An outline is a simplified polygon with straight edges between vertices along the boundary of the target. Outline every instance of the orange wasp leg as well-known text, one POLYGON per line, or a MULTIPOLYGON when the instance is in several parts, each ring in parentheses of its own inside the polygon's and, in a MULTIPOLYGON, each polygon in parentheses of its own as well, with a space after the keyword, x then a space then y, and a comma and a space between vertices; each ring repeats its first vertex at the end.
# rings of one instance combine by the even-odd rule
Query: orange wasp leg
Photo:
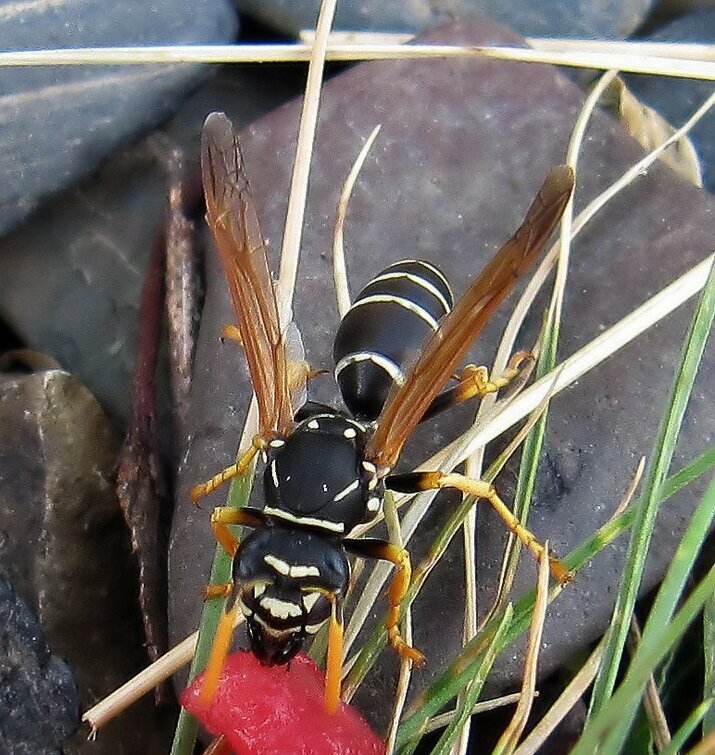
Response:
POLYGON ((217 690, 220 677, 232 639, 234 626, 239 607, 235 604, 230 610, 222 614, 215 635, 209 659, 206 668, 200 695, 200 703, 205 706, 210 704, 217 690))
POLYGON ((220 598, 227 598, 232 594, 234 586, 233 580, 230 580, 225 583, 215 583, 205 586, 203 593, 204 601, 220 598))
MULTIPOLYGON (((386 479, 386 486, 392 490, 409 493, 442 488, 453 488, 479 499, 485 499, 501 517, 507 526, 532 553, 538 560, 545 552, 545 548, 528 529, 524 527, 502 500, 491 483, 481 480, 475 480, 456 473, 428 472, 417 472, 404 474, 392 475, 386 479)), ((573 576, 559 559, 548 553, 551 574, 561 585, 570 582, 573 576)))
POLYGON ((241 347, 243 347, 243 343, 239 327, 233 324, 229 324, 224 327, 221 331, 220 338, 222 340, 231 340, 237 343, 241 347))
POLYGON ((499 376, 490 378, 487 368, 483 366, 466 365, 463 370, 453 377, 458 381, 456 385, 443 391, 437 395, 425 413, 423 420, 430 418, 454 405, 462 403, 475 397, 483 397, 491 393, 496 393, 508 385, 523 372, 525 365, 536 360, 531 352, 519 351, 512 356, 505 371, 499 376))
POLYGON ((269 441, 263 435, 256 435, 252 440, 252 446, 243 453, 236 463, 231 465, 220 472, 207 481, 192 488, 190 492, 190 496, 193 503, 197 503, 200 498, 206 496, 231 479, 242 474, 246 471, 258 452, 264 450, 268 445, 269 441))
POLYGON ((395 565, 396 571, 391 583, 388 593, 389 607, 385 623, 389 643, 402 658, 408 659, 420 666, 426 660, 421 652, 407 643, 400 632, 399 625, 402 604, 411 582, 412 571, 409 551, 384 540, 367 539, 344 540, 343 544, 350 552, 361 557, 385 560, 395 565))
POLYGON ((490 379, 487 367, 468 364, 458 376, 459 384, 456 388, 455 403, 460 403, 476 396, 482 397, 488 394, 497 392, 504 388, 522 372, 525 364, 534 361, 534 356, 529 352, 519 351, 512 355, 505 371, 500 375, 490 379))
MULTIPOLYGON (((235 508, 231 507, 216 507, 212 513, 211 520, 211 527, 217 541, 230 558, 234 558, 238 549, 239 541, 229 528, 230 525, 235 525, 253 528, 263 526, 267 520, 261 511, 250 507, 235 508)), ((232 594, 234 585, 233 580, 228 582, 211 584, 204 589, 204 599, 227 598, 232 594)))
POLYGON ((231 525, 235 525, 253 528, 261 527, 266 523, 266 519, 261 511, 250 507, 216 507, 212 513, 211 520, 211 528, 217 541, 228 555, 233 559, 238 548, 238 540, 228 527, 231 525))
MULTIPOLYGON (((307 362, 289 362, 288 369, 289 389, 294 390, 300 387, 303 383, 321 375, 331 372, 326 369, 313 369, 307 362)), ((240 331, 237 325, 226 325, 222 330, 220 337, 222 341, 227 340, 233 341, 243 349, 243 343, 240 331)))

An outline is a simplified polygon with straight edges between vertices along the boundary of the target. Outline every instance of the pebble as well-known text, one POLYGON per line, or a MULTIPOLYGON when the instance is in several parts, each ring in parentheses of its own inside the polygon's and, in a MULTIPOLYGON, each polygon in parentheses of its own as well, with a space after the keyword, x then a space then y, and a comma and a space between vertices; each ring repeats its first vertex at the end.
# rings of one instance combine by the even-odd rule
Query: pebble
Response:
MULTIPOLYGON (((96 396, 113 417, 125 424, 129 408, 131 377, 135 364, 139 297, 150 252, 165 222, 167 182, 165 161, 167 145, 176 146, 184 153, 188 177, 197 170, 199 128, 208 111, 217 107, 229 110, 238 123, 248 123, 297 93, 301 85, 298 71, 285 72, 277 83, 273 71, 255 68, 245 69, 222 69, 189 98, 163 131, 116 155, 93 177, 66 191, 33 215, 32 220, 0 240, 0 311, 19 337, 34 348, 53 355, 63 367, 79 378, 96 396)), ((166 361, 160 366, 159 391, 166 391, 166 361)), ((164 394, 164 418, 169 422, 164 394)))
MULTIPOLYGON (((512 0, 507 3, 500 0, 452 0, 448 4, 431 0, 341 0, 337 6, 334 25, 335 30, 421 33, 447 23, 487 18, 508 26, 524 36, 552 36, 625 38, 640 26, 653 5, 653 0, 625 0, 616 4, 605 0, 512 0)), ((295 36, 303 29, 314 29, 320 3, 316 0, 235 0, 239 9, 288 35, 295 36)))
POLYGON ((25 602, 19 597, 6 575, 0 572, 0 751, 9 755, 60 755, 63 741, 79 726, 79 691, 71 670, 65 662, 50 651, 36 617, 25 602))
MULTIPOLYGON (((75 724, 79 695, 84 709, 108 694, 148 664, 138 606, 136 568, 130 542, 111 478, 119 449, 119 436, 97 401, 77 379, 58 369, 27 375, 2 375, 0 384, 0 571, 8 574, 18 593, 36 612, 49 646, 70 665, 79 690, 74 691, 73 713, 75 724)), ((144 698, 121 719, 104 728, 98 741, 87 742, 88 729, 80 730, 65 750, 66 755, 78 755, 168 751, 170 731, 165 712, 156 714, 151 696, 144 698)), ((28 701, 17 705, 18 715, 29 715, 37 708, 28 701)), ((22 692, 7 676, 8 691, 22 692)), ((52 674, 64 667, 53 661, 52 674)), ((62 738, 72 732, 65 726, 62 738)), ((4 722, 0 709, 0 730, 4 722)))
MULTIPOLYGON (((207 75, 207 68, 193 65, 165 65, 161 66, 85 66, 1 68, 0 77, 0 174, 4 178, 0 192, 0 231, 7 231, 28 215, 50 195, 90 174, 107 156, 154 127, 175 112, 188 93, 207 75)), ((215 43, 232 41, 237 28, 236 14, 227 0, 158 0, 149 7, 124 0, 108 3, 97 0, 69 0, 55 4, 6 2, 1 4, 0 49, 8 50, 164 44, 215 43)))

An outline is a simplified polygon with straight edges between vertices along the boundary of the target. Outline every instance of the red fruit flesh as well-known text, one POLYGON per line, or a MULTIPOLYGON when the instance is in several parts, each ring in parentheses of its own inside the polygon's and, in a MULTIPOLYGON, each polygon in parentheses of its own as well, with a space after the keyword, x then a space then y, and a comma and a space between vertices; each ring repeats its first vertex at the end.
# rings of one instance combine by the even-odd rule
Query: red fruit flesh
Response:
POLYGON ((341 703, 335 714, 328 714, 325 709, 324 676, 313 661, 301 653, 286 666, 264 667, 250 652, 237 652, 228 658, 222 671, 216 696, 208 706, 202 706, 199 698, 203 675, 199 675, 182 694, 181 703, 211 733, 225 735, 237 755, 384 755, 385 743, 375 735, 361 715, 347 704, 341 703))

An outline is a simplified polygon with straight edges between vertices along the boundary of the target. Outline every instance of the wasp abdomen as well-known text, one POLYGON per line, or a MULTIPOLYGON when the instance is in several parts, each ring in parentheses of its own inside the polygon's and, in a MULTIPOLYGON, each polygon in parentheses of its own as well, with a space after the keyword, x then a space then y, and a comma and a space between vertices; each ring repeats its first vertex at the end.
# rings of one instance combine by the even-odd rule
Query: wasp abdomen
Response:
POLYGON ((451 310, 453 297, 449 284, 441 272, 432 264, 416 260, 407 260, 390 265, 377 276, 360 292, 340 323, 334 342, 335 375, 347 408, 357 418, 368 421, 376 420, 394 383, 402 384, 410 362, 425 339, 438 329, 439 320, 451 310))

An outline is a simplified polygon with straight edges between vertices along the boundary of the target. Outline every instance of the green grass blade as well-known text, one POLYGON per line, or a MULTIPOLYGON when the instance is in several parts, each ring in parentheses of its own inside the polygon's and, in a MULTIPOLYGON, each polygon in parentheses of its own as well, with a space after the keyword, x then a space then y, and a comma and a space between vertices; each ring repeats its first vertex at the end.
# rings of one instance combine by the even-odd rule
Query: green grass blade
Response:
MULTIPOLYGON (((651 648, 659 645, 663 627, 668 625, 685 589, 698 555, 715 516, 715 481, 712 482, 695 513, 676 552, 670 567, 659 589, 643 630, 639 648, 646 652, 651 648)), ((623 709, 618 725, 614 728, 610 736, 613 741, 624 740, 627 733, 628 719, 634 715, 634 704, 630 710, 623 709)))
MULTIPOLYGON (((628 729, 620 725, 624 717, 624 711, 628 711, 640 702, 640 694, 653 670, 669 651, 682 637, 690 625, 697 617, 715 587, 715 567, 713 567, 686 600, 669 625, 663 628, 657 642, 651 643, 646 647, 642 645, 635 655, 623 682, 608 701, 586 727, 579 742, 571 751, 572 755, 582 755, 582 753, 594 753, 598 750, 605 753, 619 753, 623 730, 627 733, 628 729)), ((709 493, 715 497, 715 485, 709 493)))
POLYGON ((458 711, 442 736, 433 752, 433 755, 447 755, 456 741, 480 696, 485 682, 496 657, 501 643, 501 639, 508 628, 513 616, 513 610, 511 605, 507 605, 504 615, 496 630, 493 641, 484 654, 478 670, 465 691, 458 711))
POLYGON ((597 715, 611 696, 620 664, 631 618, 640 586, 649 545, 661 496, 660 491, 671 463, 686 407, 688 403, 698 368, 715 314, 715 267, 711 267, 710 275, 703 291, 687 337, 664 416, 660 424, 651 461, 644 480, 641 501, 636 510, 636 515, 611 624, 607 633, 608 638, 602 664, 595 681, 589 712, 589 720, 597 715))
MULTIPOLYGON (((211 649, 215 632, 221 615, 225 609, 226 599, 217 599, 204 602, 196 649, 189 673, 189 682, 205 668, 211 649)), ((170 755, 193 755, 198 729, 198 721, 182 708, 178 720, 170 755)), ((230 484, 227 505, 238 508, 246 505, 250 495, 254 471, 254 464, 245 473, 230 484)), ((232 576, 232 560, 219 545, 215 552, 211 571, 210 584, 228 582, 232 576)))
MULTIPOLYGON (((706 603, 703 614, 703 647, 704 659, 703 700, 712 700, 715 696, 715 594, 713 594, 706 603)), ((703 738, 715 729, 715 709, 709 706, 703 717, 703 738)))
POLYGON ((673 735, 670 745, 660 755, 677 755, 682 751, 688 740, 702 721, 703 721, 712 707, 713 698, 708 698, 699 704, 690 714, 679 728, 673 735))
MULTIPOLYGON (((695 561, 715 515, 715 481, 713 481, 695 512, 676 552, 670 567, 660 588, 643 630, 641 641, 628 673, 627 678, 636 666, 638 657, 663 657, 662 649, 664 632, 664 627, 672 626, 671 619, 692 571, 695 561)), ((627 734, 629 726, 640 702, 643 690, 635 690, 632 697, 619 706, 619 714, 617 723, 608 725, 609 739, 612 748, 608 752, 618 752, 627 734)), ((578 753, 589 752, 590 733, 591 728, 598 729, 602 715, 598 714, 586 728, 582 738, 584 745, 579 742, 573 752, 578 753)), ((648 673, 653 673, 655 669, 653 665, 648 673)))

